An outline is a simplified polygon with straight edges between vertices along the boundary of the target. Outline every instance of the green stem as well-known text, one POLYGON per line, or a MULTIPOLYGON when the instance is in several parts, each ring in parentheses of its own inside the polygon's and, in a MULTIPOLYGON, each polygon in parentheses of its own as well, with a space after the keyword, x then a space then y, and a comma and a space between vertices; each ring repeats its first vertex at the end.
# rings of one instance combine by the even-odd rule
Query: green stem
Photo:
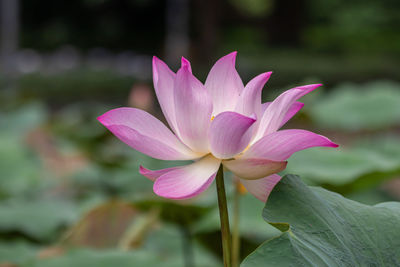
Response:
POLYGON ((222 163, 216 176, 216 181, 218 200, 220 219, 221 225, 221 229, 222 245, 223 253, 224 267, 232 267, 231 262, 231 240, 229 224, 229 218, 228 213, 226 196, 224 182, 223 168, 222 163))
POLYGON ((235 185, 234 195, 233 208, 233 219, 232 240, 232 263, 233 267, 237 267, 239 266, 240 254, 240 235, 239 226, 240 216, 239 217, 240 208, 239 204, 240 196, 239 188, 240 185, 238 180, 235 185))

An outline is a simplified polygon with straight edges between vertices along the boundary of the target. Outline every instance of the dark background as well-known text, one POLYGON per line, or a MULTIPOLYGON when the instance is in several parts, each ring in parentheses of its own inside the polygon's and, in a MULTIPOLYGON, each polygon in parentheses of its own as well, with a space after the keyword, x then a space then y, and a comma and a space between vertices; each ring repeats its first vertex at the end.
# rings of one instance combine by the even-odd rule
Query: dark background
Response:
MULTIPOLYGON (((221 56, 235 50, 239 52, 238 67, 245 81, 261 71, 272 70, 276 73, 269 83, 275 87, 281 87, 312 78, 317 78, 327 85, 333 85, 345 81, 363 82, 379 79, 399 80, 400 35, 398 31, 400 3, 394 0, 373 1, 313 0, 287 1, 259 0, 244 1, 236 0, 205 1, 195 0, 191 1, 177 0, 164 1, 148 0, 127 0, 115 1, 99 0, 49 1, 19 1, 19 11, 14 46, 3 52, 3 58, 15 54, 18 62, 11 62, 5 66, 6 70, 11 69, 17 72, 34 73, 49 69, 54 72, 79 68, 119 70, 133 79, 148 81, 151 77, 149 58, 153 55, 159 56, 176 68, 181 55, 187 57, 195 64, 198 76, 204 79, 208 70, 214 61, 221 56)), ((113 90, 123 90, 118 85, 113 90)), ((4 28, 11 28, 3 23, 4 28)))

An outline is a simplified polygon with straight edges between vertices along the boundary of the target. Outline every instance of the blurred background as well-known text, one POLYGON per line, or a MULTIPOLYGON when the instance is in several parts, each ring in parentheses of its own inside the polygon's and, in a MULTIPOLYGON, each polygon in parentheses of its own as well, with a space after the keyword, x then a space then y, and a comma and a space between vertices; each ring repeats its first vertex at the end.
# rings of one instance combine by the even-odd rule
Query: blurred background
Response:
MULTIPOLYGON (((95 118, 113 107, 130 106, 144 109, 164 120, 153 90, 151 76, 151 59, 154 54, 165 61, 176 71, 182 55, 191 60, 194 74, 204 82, 208 71, 218 58, 232 51, 238 51, 237 68, 245 84, 257 74, 270 70, 274 72, 263 93, 264 101, 270 101, 284 90, 297 85, 321 82, 324 86, 301 100, 307 104, 285 127, 306 129, 322 133, 341 145, 338 149, 312 149, 295 154, 290 160, 286 172, 298 174, 309 184, 324 187, 366 204, 400 199, 400 8, 398 0, 296 0, 119 0, 81 0, 59 1, 0 0, 0 266, 161 266, 218 266, 222 265, 219 231, 219 225, 214 186, 198 198, 185 201, 168 201, 153 195, 151 182, 137 173, 139 165, 154 169, 175 166, 177 162, 162 162, 137 153, 110 135, 95 118)), ((241 256, 245 256, 265 240, 280 233, 262 220, 261 213, 264 204, 244 192, 240 198, 241 256)), ((228 175, 226 180, 230 199, 234 191, 228 175)))

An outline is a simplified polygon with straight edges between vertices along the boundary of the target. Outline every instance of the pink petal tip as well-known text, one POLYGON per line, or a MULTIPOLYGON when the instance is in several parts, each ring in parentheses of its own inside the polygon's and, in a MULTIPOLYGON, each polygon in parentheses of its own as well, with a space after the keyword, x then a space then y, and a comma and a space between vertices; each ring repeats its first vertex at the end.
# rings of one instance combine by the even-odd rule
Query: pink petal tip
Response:
POLYGON ((237 53, 237 51, 234 51, 220 58, 218 61, 226 59, 228 59, 228 58, 232 60, 232 64, 235 65, 237 53))

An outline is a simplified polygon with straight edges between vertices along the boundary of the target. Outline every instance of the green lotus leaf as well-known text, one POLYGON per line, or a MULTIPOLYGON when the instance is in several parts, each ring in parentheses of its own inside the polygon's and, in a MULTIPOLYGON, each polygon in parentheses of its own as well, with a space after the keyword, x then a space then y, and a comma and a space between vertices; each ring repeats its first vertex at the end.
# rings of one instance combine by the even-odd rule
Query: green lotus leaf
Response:
POLYGON ((242 266, 246 267, 269 266, 355 266, 400 266, 400 203, 396 202, 383 203, 373 206, 365 205, 345 198, 340 195, 321 188, 306 186, 296 175, 286 175, 272 192, 263 211, 263 217, 269 223, 282 231, 280 235, 265 242, 244 260, 242 266))

